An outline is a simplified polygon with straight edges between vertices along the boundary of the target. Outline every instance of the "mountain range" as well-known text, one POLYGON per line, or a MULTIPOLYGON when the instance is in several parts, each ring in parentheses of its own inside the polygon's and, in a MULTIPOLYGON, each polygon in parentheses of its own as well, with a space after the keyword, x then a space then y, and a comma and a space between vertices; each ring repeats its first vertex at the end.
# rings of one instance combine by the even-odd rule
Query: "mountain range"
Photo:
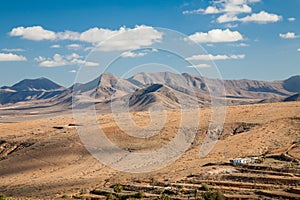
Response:
POLYGON ((176 74, 169 72, 158 72, 154 73, 140 73, 126 79, 123 79, 113 74, 106 73, 87 83, 76 83, 68 89, 45 78, 33 79, 26 79, 19 82, 12 86, 4 86, 0 88, 0 104, 3 106, 34 101, 41 104, 45 102, 55 105, 61 104, 71 108, 73 101, 73 106, 83 107, 95 103, 97 109, 109 110, 112 103, 116 106, 121 105, 128 105, 131 110, 138 111, 146 110, 150 108, 158 109, 163 106, 169 109, 175 109, 181 107, 190 108, 196 105, 202 107, 210 106, 211 100, 211 94, 217 98, 222 99, 226 99, 228 105, 235 105, 257 103, 288 101, 295 101, 300 100, 300 75, 294 76, 284 80, 270 82, 244 79, 240 80, 225 80, 211 79, 186 73, 180 74, 176 74), (226 93, 219 91, 224 86, 226 93))

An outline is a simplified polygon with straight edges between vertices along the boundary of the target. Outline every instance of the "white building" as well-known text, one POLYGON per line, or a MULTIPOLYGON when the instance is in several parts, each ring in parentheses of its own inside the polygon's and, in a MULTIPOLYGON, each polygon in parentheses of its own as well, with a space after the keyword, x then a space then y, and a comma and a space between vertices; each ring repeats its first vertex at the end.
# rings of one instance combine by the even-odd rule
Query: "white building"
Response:
POLYGON ((243 164, 256 163, 257 161, 258 159, 259 161, 259 157, 247 157, 245 158, 236 158, 232 160, 232 163, 235 164, 243 164))

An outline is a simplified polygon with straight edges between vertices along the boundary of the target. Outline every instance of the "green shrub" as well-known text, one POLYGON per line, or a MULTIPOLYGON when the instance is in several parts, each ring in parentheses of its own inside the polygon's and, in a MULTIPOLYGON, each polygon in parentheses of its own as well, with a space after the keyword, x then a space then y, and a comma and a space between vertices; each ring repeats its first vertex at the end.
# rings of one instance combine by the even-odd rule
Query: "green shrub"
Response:
POLYGON ((210 186, 204 183, 205 184, 202 184, 201 190, 208 191, 212 190, 211 189, 210 186))
POLYGON ((69 197, 69 196, 65 194, 61 196, 63 197, 61 198, 68 199, 69 197))
POLYGON ((117 199, 114 195, 110 193, 110 195, 109 193, 106 197, 106 200, 116 200, 117 199))
POLYGON ((168 195, 164 194, 163 193, 160 197, 160 200, 170 200, 171 199, 168 195))
POLYGON ((119 193, 121 193, 123 190, 123 186, 119 183, 117 183, 113 185, 113 188, 114 192, 119 193))
POLYGON ((137 192, 139 193, 129 194, 119 194, 117 195, 118 199, 122 200, 133 199, 141 199, 145 197, 145 194, 142 192, 137 192))
POLYGON ((93 190, 89 192, 92 194, 99 195, 106 196, 107 196, 112 193, 109 193, 111 192, 96 189, 93 190))
POLYGON ((7 198, 5 194, 0 194, 0 200, 15 200, 12 198, 8 197, 7 198))
POLYGON ((144 198, 145 196, 146 195, 142 192, 139 192, 135 194, 132 196, 135 198, 141 199, 139 198, 144 198))
POLYGON ((163 192, 163 194, 170 195, 177 195, 178 193, 178 191, 170 189, 165 189, 163 192))
POLYGON ((225 198, 223 194, 219 191, 214 192, 210 191, 209 191, 207 192, 206 192, 201 195, 202 199, 207 200, 225 200, 225 198))
POLYGON ((73 198, 76 199, 83 199, 81 200, 85 199, 83 196, 74 195, 73 198))

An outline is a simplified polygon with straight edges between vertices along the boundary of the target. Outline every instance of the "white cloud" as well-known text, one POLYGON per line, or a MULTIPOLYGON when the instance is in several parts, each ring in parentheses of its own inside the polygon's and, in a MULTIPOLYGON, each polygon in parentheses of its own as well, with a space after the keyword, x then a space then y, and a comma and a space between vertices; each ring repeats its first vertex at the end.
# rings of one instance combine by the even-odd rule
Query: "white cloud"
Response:
POLYGON ((3 48, 2 51, 9 52, 23 52, 26 50, 19 48, 15 48, 11 49, 7 48, 3 48))
POLYGON ((238 17, 234 15, 228 14, 224 14, 222 15, 217 18, 217 22, 219 23, 223 23, 232 22, 239 21, 238 17))
POLYGON ((23 56, 10 53, 0 53, 0 61, 25 61, 27 60, 26 57, 23 56))
POLYGON ((70 63, 74 65, 89 67, 92 67, 99 66, 99 63, 87 61, 79 59, 72 59, 70 63))
POLYGON ((253 12, 252 11, 252 8, 248 4, 260 2, 259 1, 261 0, 221 0, 217 1, 212 1, 212 5, 209 6, 204 9, 205 8, 200 8, 195 10, 185 11, 183 11, 183 14, 218 14, 223 13, 230 14, 249 13, 253 12))
MULTIPOLYGON (((237 22, 251 22, 264 24, 268 23, 272 23, 280 21, 282 18, 282 16, 275 14, 269 13, 265 11, 261 11, 258 13, 252 13, 252 9, 249 4, 260 2, 260 0, 219 0, 217 1, 212 1, 210 5, 204 9, 205 8, 200 8, 196 10, 186 11, 183 12, 183 14, 196 14, 200 13, 205 14, 222 14, 217 18, 216 22, 220 23, 237 22), (242 17, 238 16, 243 13, 249 13, 249 15, 242 17)), ((295 20, 295 18, 289 18, 289 22, 295 20)))
POLYGON ((11 32, 8 34, 11 36, 18 36, 25 39, 37 41, 46 40, 52 40, 56 39, 56 35, 55 32, 43 29, 41 26, 37 26, 27 27, 25 28, 21 26, 22 27, 13 28, 11 32))
POLYGON ((146 53, 145 52, 141 52, 137 53, 131 51, 127 51, 125 52, 124 52, 120 55, 123 57, 141 57, 146 55, 146 53))
POLYGON ((245 43, 230 43, 232 44, 228 44, 228 46, 239 47, 246 47, 251 46, 249 44, 245 43))
POLYGON ((263 23, 261 24, 268 23, 272 23, 280 21, 282 18, 282 17, 276 14, 266 13, 268 12, 262 11, 258 13, 254 13, 251 15, 247 16, 240 19, 239 20, 239 21, 244 22, 250 22, 263 23))
POLYGON ((51 45, 50 48, 55 48, 53 49, 61 48, 61 46, 57 44, 53 45, 51 45))
POLYGON ((88 47, 84 48, 84 51, 90 51, 94 49, 96 47, 90 46, 92 47, 88 47))
POLYGON ((188 14, 200 14, 204 12, 204 9, 200 8, 199 9, 193 10, 186 10, 181 13, 185 15, 188 14))
MULTIPOLYGON (((54 67, 65 66, 69 63, 59 54, 55 54, 53 57, 53 59, 48 58, 48 59, 43 60, 42 58, 41 61, 39 65, 39 66, 44 67, 54 67)), ((37 60, 38 62, 38 59, 34 59, 37 60)))
POLYGON ((214 29, 207 32, 208 33, 201 32, 197 32, 192 35, 189 36, 188 39, 192 40, 192 41, 201 43, 205 43, 212 42, 210 43, 223 42, 233 42, 243 40, 243 36, 237 31, 232 31, 228 29, 223 30, 219 29, 214 29))
POLYGON ((72 73, 76 73, 78 71, 75 70, 71 70, 68 72, 72 73))
POLYGON ((80 35, 81 35, 80 33, 67 30, 68 31, 60 32, 56 33, 56 39, 61 40, 80 40, 80 35))
POLYGON ((69 60, 83 58, 83 56, 81 56, 75 53, 72 53, 72 54, 65 56, 67 60, 69 60))
POLYGON ((98 50, 105 51, 126 50, 130 50, 137 49, 143 47, 148 46, 161 41, 163 34, 152 27, 141 25, 143 26, 137 26, 133 29, 129 29, 121 28, 118 34, 114 35, 114 37, 110 40, 104 42, 100 44, 97 48, 98 50))
POLYGON ((203 13, 206 14, 214 14, 222 12, 217 8, 212 6, 208 6, 204 11, 203 9, 203 13))
POLYGON ((290 39, 299 38, 300 36, 300 35, 297 35, 293 32, 288 32, 284 34, 281 33, 278 35, 282 38, 286 39, 290 39))
POLYGON ((238 27, 238 24, 233 24, 229 23, 224 26, 227 28, 234 28, 238 27))
POLYGON ((203 63, 201 64, 200 64, 188 66, 188 68, 207 68, 211 67, 211 65, 203 63))
POLYGON ((85 66, 89 67, 94 66, 99 66, 99 63, 92 62, 88 61, 82 60, 82 56, 79 55, 75 53, 72 53, 72 54, 64 56, 59 54, 56 54, 52 57, 54 58, 47 58, 40 56, 34 59, 35 61, 39 62, 39 66, 44 67, 57 67, 70 65, 85 66))
POLYGON ((203 61, 216 60, 220 60, 237 59, 244 59, 245 57, 245 55, 244 54, 232 55, 219 55, 205 54, 201 54, 199 55, 194 55, 190 57, 187 57, 186 60, 191 61, 203 61))
POLYGON ((268 13, 264 11, 260 11, 262 12, 252 14, 244 17, 243 18, 239 18, 235 15, 227 14, 222 15, 217 18, 217 22, 220 23, 237 22, 235 21, 244 22, 251 22, 264 24, 268 23, 272 23, 280 21, 282 18, 281 16, 274 14, 268 13))
POLYGON ((239 47, 246 47, 250 45, 245 43, 244 43, 240 43, 238 44, 234 44, 234 46, 239 47))
POLYGON ((153 53, 158 52, 158 49, 154 48, 149 48, 147 49, 143 49, 142 51, 138 52, 130 51, 126 51, 121 54, 121 57, 127 58, 132 57, 130 58, 138 57, 142 57, 148 54, 149 53, 153 53))
POLYGON ((293 17, 289 17, 291 18, 288 18, 288 21, 292 22, 296 20, 297 19, 293 17))
POLYGON ((139 48, 143 46, 147 46, 151 45, 156 42, 160 42, 162 38, 163 34, 157 30, 150 26, 140 25, 133 28, 122 27, 118 30, 114 30, 99 28, 95 27, 87 30, 81 33, 77 32, 70 31, 58 32, 47 30, 40 26, 26 27, 19 27, 13 28, 9 34, 11 36, 15 36, 30 40, 38 41, 45 40, 66 40, 79 41, 84 42, 91 43, 95 46, 99 45, 99 49, 104 51, 123 50, 130 50, 139 48), (104 42, 111 38, 113 38, 106 42, 104 42))
POLYGON ((82 48, 83 47, 79 44, 74 44, 76 43, 67 45, 67 48, 73 50, 78 50, 82 48))
POLYGON ((234 14, 243 13, 250 13, 252 12, 252 8, 250 7, 246 4, 226 4, 224 8, 223 12, 228 13, 236 13, 234 14))
POLYGON ((33 59, 37 62, 41 62, 46 60, 46 58, 41 56, 39 56, 33 59))

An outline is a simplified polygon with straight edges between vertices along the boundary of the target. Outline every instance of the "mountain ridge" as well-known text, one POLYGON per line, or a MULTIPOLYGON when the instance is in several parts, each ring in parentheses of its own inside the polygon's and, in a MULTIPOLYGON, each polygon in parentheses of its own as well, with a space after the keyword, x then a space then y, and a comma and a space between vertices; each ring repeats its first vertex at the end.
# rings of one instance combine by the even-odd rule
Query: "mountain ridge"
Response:
MULTIPOLYGON (((226 80, 212 79, 187 73, 177 74, 170 72, 156 72, 150 73, 142 72, 134 75, 126 79, 121 78, 113 74, 107 73, 102 74, 92 81, 85 83, 77 83, 69 88, 65 88, 46 78, 32 79, 26 79, 19 82, 10 87, 6 86, 0 88, 0 104, 14 104, 20 102, 26 102, 34 100, 46 100, 55 104, 66 104, 71 105, 73 101, 78 102, 73 96, 80 95, 84 97, 90 102, 97 101, 99 107, 106 105, 111 101, 120 101, 120 104, 125 101, 123 97, 128 96, 127 100, 133 101, 128 104, 137 110, 149 109, 149 105, 144 104, 147 102, 152 105, 162 103, 170 108, 177 108, 178 100, 177 96, 184 100, 185 107, 189 107, 189 104, 198 104, 201 106, 208 106, 210 103, 210 94, 216 94, 219 89, 221 90, 223 85, 227 93, 220 92, 224 95, 217 98, 224 98, 229 105, 234 105, 254 103, 261 103, 271 101, 282 101, 300 92, 300 76, 296 75, 284 80, 272 81, 273 82, 243 79, 237 80, 226 80), (149 92, 149 89, 157 86, 163 88, 161 91, 157 90, 149 92), (148 89, 146 93, 141 92, 147 90, 148 89)), ((293 100, 297 98, 289 98, 293 100)))

